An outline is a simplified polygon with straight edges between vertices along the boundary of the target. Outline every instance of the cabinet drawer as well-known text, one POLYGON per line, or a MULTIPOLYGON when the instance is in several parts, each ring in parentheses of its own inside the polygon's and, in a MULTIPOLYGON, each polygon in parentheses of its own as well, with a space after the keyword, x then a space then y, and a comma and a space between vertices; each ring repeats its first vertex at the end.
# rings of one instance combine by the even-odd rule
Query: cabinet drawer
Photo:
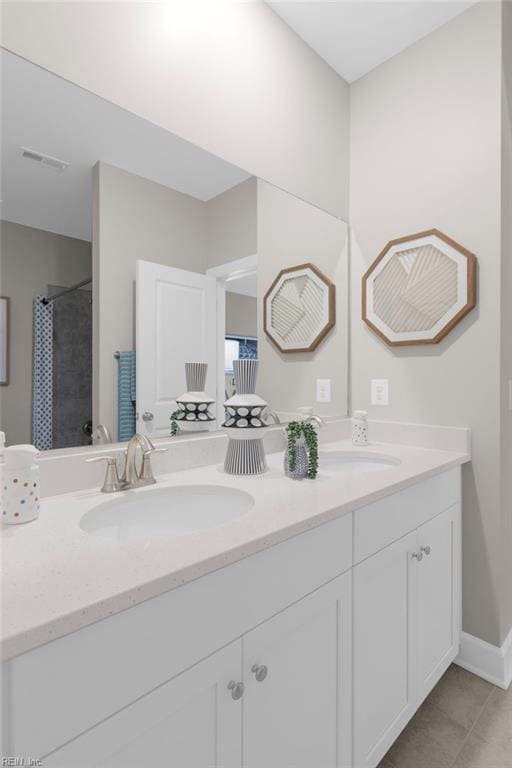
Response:
POLYGON ((352 557, 352 515, 345 516, 296 536, 231 565, 11 660, 9 664, 9 754, 43 756, 228 643, 350 568, 352 557))
POLYGON ((457 467, 416 484, 395 494, 373 503, 354 512, 354 564, 360 562, 394 541, 405 535, 436 515, 460 501, 461 489, 461 479, 460 468, 457 467))

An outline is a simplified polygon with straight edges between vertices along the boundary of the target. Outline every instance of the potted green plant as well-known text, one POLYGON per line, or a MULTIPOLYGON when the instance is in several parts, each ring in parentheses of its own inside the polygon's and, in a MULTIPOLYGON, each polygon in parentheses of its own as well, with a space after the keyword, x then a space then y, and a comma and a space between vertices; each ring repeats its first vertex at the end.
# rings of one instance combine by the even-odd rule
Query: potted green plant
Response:
POLYGON ((170 432, 170 436, 173 437, 178 435, 179 431, 179 427, 177 419, 178 413, 179 415, 179 410, 176 410, 171 414, 170 419, 171 427, 170 432))
POLYGON ((284 468, 286 476, 297 479, 307 478, 312 479, 316 478, 318 471, 318 435, 313 425, 307 421, 293 421, 288 424, 286 429, 287 437, 287 447, 284 459, 284 468))

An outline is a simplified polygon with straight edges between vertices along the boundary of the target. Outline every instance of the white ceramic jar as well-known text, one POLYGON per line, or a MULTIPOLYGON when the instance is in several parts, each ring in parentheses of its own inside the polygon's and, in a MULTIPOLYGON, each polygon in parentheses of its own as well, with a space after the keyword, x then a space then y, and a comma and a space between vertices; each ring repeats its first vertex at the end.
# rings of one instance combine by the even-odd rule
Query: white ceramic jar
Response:
POLYGON ((30 445, 16 445, 7 447, 3 451, 4 462, 2 468, 2 501, 1 505, 2 511, 1 519, 4 524, 14 524, 25 523, 37 518, 39 514, 40 502, 40 470, 35 460, 39 450, 30 445))

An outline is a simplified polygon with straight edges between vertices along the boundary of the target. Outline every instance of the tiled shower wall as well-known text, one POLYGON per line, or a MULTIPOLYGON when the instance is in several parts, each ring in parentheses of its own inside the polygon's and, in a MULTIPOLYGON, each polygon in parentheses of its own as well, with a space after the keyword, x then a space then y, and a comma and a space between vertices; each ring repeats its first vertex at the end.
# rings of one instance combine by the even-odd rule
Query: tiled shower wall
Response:
MULTIPOLYGON (((90 444, 92 439, 83 431, 83 425, 92 420, 92 294, 90 290, 77 290, 60 298, 54 302, 53 393, 53 448, 63 448, 90 444)), ((50 295, 63 288, 55 286, 48 286, 50 295)))

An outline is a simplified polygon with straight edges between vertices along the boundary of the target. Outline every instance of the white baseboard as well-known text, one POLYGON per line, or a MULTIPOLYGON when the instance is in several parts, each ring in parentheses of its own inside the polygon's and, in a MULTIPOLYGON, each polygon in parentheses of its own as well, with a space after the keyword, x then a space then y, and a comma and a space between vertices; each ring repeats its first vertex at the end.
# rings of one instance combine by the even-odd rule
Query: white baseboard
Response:
POLYGON ((505 641, 500 648, 462 631, 459 654, 454 663, 492 683, 500 688, 507 689, 512 682, 512 628, 505 641))

